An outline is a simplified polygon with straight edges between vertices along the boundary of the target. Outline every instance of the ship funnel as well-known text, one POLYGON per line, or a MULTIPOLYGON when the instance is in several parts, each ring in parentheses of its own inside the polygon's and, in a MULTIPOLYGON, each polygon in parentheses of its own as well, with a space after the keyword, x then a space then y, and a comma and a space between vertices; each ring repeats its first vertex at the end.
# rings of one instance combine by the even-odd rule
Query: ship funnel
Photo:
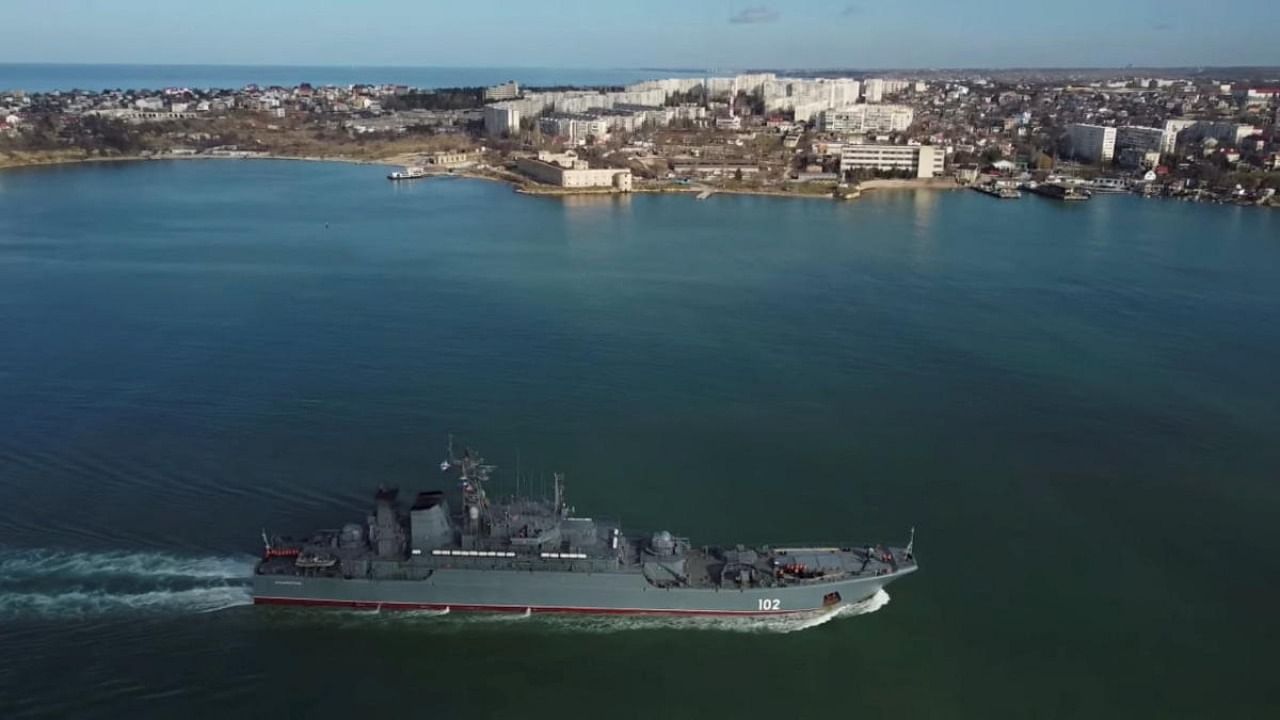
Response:
POLYGON ((413 550, 430 550, 453 542, 453 532, 449 519, 447 502, 442 491, 420 493, 410 511, 410 531, 413 550))

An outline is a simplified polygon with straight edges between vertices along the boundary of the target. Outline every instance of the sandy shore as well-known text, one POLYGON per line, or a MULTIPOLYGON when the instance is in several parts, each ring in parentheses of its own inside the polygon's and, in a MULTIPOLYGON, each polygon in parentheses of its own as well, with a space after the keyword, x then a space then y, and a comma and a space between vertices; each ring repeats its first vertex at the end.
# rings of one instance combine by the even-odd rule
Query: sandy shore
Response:
POLYGON ((860 182, 858 188, 862 191, 882 189, 916 189, 947 190, 962 189, 967 186, 957 183, 952 177, 938 177, 936 178, 899 179, 873 179, 860 182))

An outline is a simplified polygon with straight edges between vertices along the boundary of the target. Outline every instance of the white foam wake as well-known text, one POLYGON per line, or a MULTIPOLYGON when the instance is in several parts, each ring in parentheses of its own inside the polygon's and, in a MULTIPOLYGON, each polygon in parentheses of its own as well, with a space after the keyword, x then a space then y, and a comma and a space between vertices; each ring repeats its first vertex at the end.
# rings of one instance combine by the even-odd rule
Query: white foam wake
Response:
POLYGON ((0 618, 31 616, 56 617, 83 617, 124 611, 147 612, 206 612, 252 602, 246 582, 252 573, 253 559, 248 557, 190 557, 154 552, 75 552, 41 549, 0 549, 0 618))
POLYGON ((247 587, 223 586, 183 590, 163 590, 141 593, 121 593, 75 590, 52 593, 0 593, 0 619, 28 616, 78 618, 130 611, 157 612, 211 612, 252 603, 247 587))
POLYGON ((51 576, 85 578, 112 576, 130 576, 156 578, 175 577, 189 578, 232 579, 248 578, 252 573, 254 560, 248 557, 188 557, 156 552, 75 552, 41 549, 0 549, 0 579, 25 576, 51 576))

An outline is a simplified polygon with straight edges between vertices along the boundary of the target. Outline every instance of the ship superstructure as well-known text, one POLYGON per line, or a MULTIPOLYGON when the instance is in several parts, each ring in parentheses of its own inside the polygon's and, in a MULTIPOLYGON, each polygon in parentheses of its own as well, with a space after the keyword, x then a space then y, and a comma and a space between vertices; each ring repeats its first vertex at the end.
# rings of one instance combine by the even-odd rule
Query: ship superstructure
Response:
POLYGON ((579 516, 565 503, 563 476, 554 475, 552 498, 515 497, 494 502, 485 491, 494 468, 471 449, 455 455, 451 444, 441 471, 456 473, 456 486, 448 493, 440 490, 421 492, 406 506, 392 487, 377 490, 373 512, 363 522, 318 532, 303 540, 264 536, 265 552, 255 571, 253 590, 255 603, 345 606, 362 608, 664 614, 769 615, 815 611, 867 599, 892 580, 917 570, 912 541, 901 547, 862 545, 807 547, 700 547, 665 530, 640 536, 624 533, 619 523, 579 516))

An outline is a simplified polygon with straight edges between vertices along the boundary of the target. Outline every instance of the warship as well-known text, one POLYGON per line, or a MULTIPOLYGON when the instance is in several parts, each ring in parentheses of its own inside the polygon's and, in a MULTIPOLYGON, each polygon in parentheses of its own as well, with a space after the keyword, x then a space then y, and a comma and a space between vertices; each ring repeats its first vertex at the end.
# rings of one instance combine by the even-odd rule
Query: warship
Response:
POLYGON ((863 601, 894 580, 916 571, 913 530, 905 546, 863 545, 695 547, 688 539, 664 532, 625 534, 619 523, 579 516, 565 501, 562 475, 555 474, 551 498, 515 497, 491 500, 485 489, 495 468, 470 449, 455 456, 452 443, 440 471, 457 474, 447 490, 421 491, 405 509, 395 488, 380 487, 366 521, 315 533, 301 540, 263 534, 264 550, 251 582, 254 604, 344 607, 375 610, 468 611, 699 616, 772 616, 819 612, 863 601))

